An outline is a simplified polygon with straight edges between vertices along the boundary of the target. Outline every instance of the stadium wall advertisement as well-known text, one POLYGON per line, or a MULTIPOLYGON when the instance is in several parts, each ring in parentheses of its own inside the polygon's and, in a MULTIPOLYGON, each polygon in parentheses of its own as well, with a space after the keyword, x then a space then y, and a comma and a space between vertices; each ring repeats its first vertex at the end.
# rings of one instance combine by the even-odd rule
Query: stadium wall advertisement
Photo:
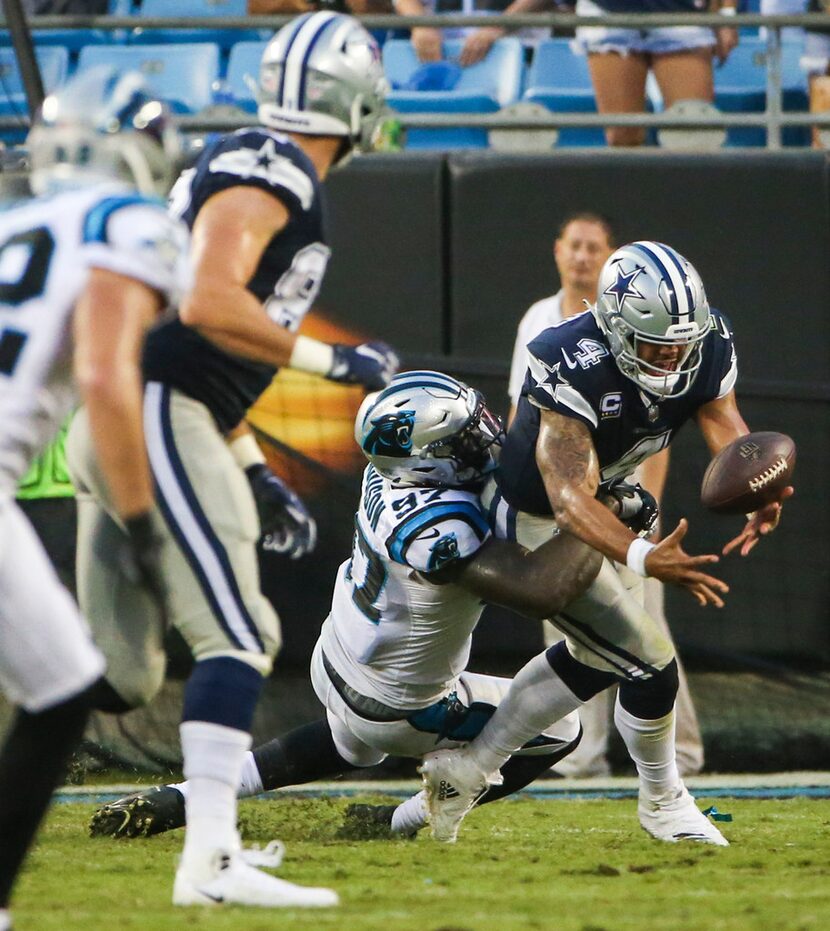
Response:
MULTIPOLYGON (((751 428, 788 431, 798 443, 797 492, 778 531, 747 559, 727 558, 719 569, 732 588, 725 610, 702 612, 684 592, 670 592, 669 617, 684 653, 719 663, 733 656, 827 662, 830 658, 830 539, 830 503, 824 487, 830 442, 830 207, 827 157, 819 152, 696 155, 598 152, 526 157, 474 152, 447 155, 432 153, 361 158, 330 177, 330 235, 334 258, 306 333, 329 339, 385 338, 403 352, 405 367, 440 367, 482 388, 496 411, 506 411, 506 381, 516 324, 530 303, 559 289, 550 247, 561 219, 578 210, 600 211, 613 221, 621 242, 645 237, 667 242, 687 256, 701 272, 710 301, 732 319, 739 355, 738 395, 751 428)), ((360 393, 284 372, 253 411, 250 416, 276 469, 308 496, 321 530, 317 555, 294 564, 266 552, 262 558, 264 587, 282 615, 285 645, 281 665, 305 664, 327 610, 336 568, 348 556, 362 459, 352 440, 352 421, 360 393)), ((708 515, 697 501, 707 453, 693 426, 675 444, 663 519, 669 527, 682 515, 690 519, 689 551, 717 551, 736 529, 736 519, 708 515)), ((542 643, 538 627, 490 609, 475 642, 480 659, 497 655, 513 665, 542 643)))

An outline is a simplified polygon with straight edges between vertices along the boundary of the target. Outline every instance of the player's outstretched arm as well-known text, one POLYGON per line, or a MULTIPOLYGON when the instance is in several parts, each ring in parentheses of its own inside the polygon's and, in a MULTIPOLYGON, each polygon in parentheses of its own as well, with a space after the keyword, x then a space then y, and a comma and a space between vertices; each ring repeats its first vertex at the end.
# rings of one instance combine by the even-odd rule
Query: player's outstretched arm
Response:
MULTIPOLYGON (((739 411, 734 390, 723 397, 712 401, 701 407, 697 414, 697 422, 709 449, 713 456, 730 443, 749 433, 749 428, 739 411)), ((746 524, 740 534, 727 543, 722 550, 724 556, 738 549, 741 556, 747 556, 757 544, 761 537, 771 533, 777 526, 781 516, 783 503, 795 492, 792 486, 787 486, 782 491, 778 500, 749 515, 746 524)))
POLYGON ((288 366, 349 384, 362 384, 372 391, 385 386, 398 368, 398 357, 385 343, 371 342, 355 347, 332 345, 294 334, 272 319, 248 286, 269 243, 289 222, 289 210, 279 199, 255 187, 234 186, 212 196, 198 213, 192 233, 193 288, 181 305, 180 320, 227 352, 277 367, 288 366))
POLYGON ((587 589, 598 573, 602 562, 601 554, 570 534, 561 533, 534 551, 529 551, 517 544, 491 538, 475 555, 458 569, 453 581, 487 602, 500 605, 533 619, 551 618, 587 589))
POLYGON ((725 594, 729 589, 722 581, 701 571, 701 566, 719 561, 716 555, 692 556, 685 553, 680 544, 685 531, 678 535, 677 529, 655 548, 639 538, 595 498, 599 477, 598 458, 588 429, 581 421, 550 411, 542 411, 536 454, 537 461, 554 514, 560 527, 611 559, 627 565, 640 575, 649 575, 686 588, 704 604, 711 603, 720 606, 723 600, 714 592, 725 594), (646 562, 646 557, 653 557, 658 548, 660 553, 646 562))

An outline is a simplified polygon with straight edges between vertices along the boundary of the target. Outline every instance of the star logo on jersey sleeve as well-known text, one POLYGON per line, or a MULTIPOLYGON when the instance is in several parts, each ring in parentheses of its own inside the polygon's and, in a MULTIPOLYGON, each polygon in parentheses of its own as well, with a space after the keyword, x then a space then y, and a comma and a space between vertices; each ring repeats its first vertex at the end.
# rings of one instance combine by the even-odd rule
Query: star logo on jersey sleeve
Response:
POLYGON ((536 383, 536 387, 543 389, 554 400, 557 387, 562 386, 568 387, 569 383, 560 371, 561 361, 551 365, 529 353, 528 354, 530 372, 536 383))
POLYGON ((616 279, 603 293, 616 299, 617 305, 617 312, 621 311, 626 298, 633 297, 643 299, 644 295, 634 286, 634 282, 638 275, 644 271, 643 266, 635 266, 633 270, 629 272, 624 272, 620 263, 616 267, 616 279))

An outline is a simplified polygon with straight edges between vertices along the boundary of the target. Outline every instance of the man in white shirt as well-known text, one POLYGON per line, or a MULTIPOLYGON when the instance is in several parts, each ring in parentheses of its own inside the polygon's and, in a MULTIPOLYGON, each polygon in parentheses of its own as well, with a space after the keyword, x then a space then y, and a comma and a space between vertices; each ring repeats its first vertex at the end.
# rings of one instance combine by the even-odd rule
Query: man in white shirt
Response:
MULTIPOLYGON (((559 292, 532 304, 519 323, 512 359, 508 389, 511 404, 508 423, 512 422, 527 370, 527 344, 543 331, 583 311, 596 301, 597 281, 603 264, 616 246, 616 237, 608 219, 599 214, 587 211, 569 215, 560 226, 552 249, 561 284, 559 292)), ((603 776, 610 772, 606 756, 613 695, 613 689, 599 693, 579 709, 584 732, 580 746, 552 769, 561 775, 571 777, 603 776)), ((678 661, 679 685, 676 708, 677 720, 676 744, 678 768, 682 776, 697 773, 703 768, 703 747, 697 718, 682 665, 678 661)), ((635 478, 660 501, 667 476, 669 454, 667 448, 648 459, 635 473, 635 478)), ((670 633, 663 608, 664 596, 662 583, 655 579, 647 579, 644 588, 645 607, 670 638, 670 633)), ((547 622, 544 626, 545 643, 549 646, 561 638, 560 632, 547 622)))

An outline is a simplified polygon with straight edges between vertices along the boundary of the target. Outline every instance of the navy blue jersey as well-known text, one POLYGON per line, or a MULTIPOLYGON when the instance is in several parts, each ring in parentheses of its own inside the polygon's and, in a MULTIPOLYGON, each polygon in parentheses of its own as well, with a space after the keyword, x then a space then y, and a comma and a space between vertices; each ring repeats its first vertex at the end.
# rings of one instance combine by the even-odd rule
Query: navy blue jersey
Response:
MULTIPOLYGON (((193 168, 184 171, 171 192, 170 211, 192 227, 200 209, 211 196, 234 186, 258 187, 279 199, 289 211, 289 222, 269 243, 248 286, 275 322, 295 332, 318 292, 330 254, 324 236, 321 186, 311 161, 287 136, 264 128, 248 128, 219 137, 204 150, 193 168)), ((145 380, 165 383, 206 404, 223 432, 235 427, 271 381, 276 371, 275 367, 226 353, 176 318, 149 334, 143 360, 145 380)))
POLYGON ((676 431, 703 405, 732 391, 737 375, 737 362, 729 324, 723 315, 713 309, 714 327, 704 339, 701 365, 688 391, 679 397, 660 400, 640 390, 633 381, 621 373, 591 312, 585 312, 545 331, 528 345, 529 366, 515 418, 500 454, 499 485, 505 500, 519 510, 537 514, 551 514, 551 508, 536 462, 535 453, 540 421, 540 408, 578 419, 587 426, 595 446, 603 480, 630 475, 639 463, 668 445, 676 431))

